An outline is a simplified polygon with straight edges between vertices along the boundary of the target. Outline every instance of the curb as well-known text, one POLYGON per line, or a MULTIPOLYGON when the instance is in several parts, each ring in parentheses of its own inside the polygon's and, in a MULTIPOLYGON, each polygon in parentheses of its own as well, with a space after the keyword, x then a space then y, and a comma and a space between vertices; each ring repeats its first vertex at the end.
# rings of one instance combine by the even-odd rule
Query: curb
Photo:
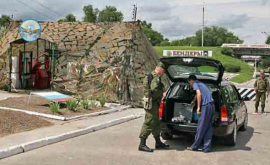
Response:
POLYGON ((4 149, 0 150, 0 159, 6 158, 15 155, 29 151, 45 146, 49 145, 66 140, 72 138, 80 136, 91 133, 97 131, 113 126, 117 125, 142 117, 142 114, 138 114, 136 115, 132 115, 113 120, 100 124, 95 125, 82 129, 77 130, 62 134, 56 136, 48 137, 30 142, 19 145, 14 146, 4 149))
POLYGON ((41 113, 29 111, 20 109, 10 108, 4 107, 0 107, 0 109, 13 111, 25 113, 27 114, 39 116, 52 119, 65 121, 66 118, 64 117, 53 115, 41 113))
POLYGON ((123 111, 127 109, 133 107, 131 106, 127 106, 123 107, 115 108, 103 111, 93 113, 89 114, 81 115, 78 116, 65 118, 66 121, 67 119, 67 121, 79 118, 86 117, 92 117, 96 116, 103 115, 111 113, 123 111))
POLYGON ((59 120, 63 121, 67 121, 76 119, 84 117, 92 117, 107 114, 117 112, 123 111, 129 108, 131 108, 131 106, 127 106, 116 108, 111 109, 103 111, 87 114, 71 117, 64 117, 53 115, 41 113, 35 112, 19 109, 3 107, 0 106, 0 109, 13 111, 20 112, 32 115, 39 116, 51 119, 59 120))

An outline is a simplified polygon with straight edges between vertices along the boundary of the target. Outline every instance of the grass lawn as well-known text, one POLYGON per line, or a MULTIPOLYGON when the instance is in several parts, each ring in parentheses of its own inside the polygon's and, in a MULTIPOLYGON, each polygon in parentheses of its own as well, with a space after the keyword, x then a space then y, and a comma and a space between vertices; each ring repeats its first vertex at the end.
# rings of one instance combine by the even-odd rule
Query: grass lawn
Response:
POLYGON ((238 83, 242 83, 247 81, 251 79, 254 71, 254 68, 250 66, 246 63, 236 58, 227 56, 222 54, 221 52, 221 48, 219 47, 203 47, 205 48, 198 47, 180 46, 169 46, 165 47, 155 47, 156 50, 161 57, 163 53, 163 50, 209 50, 213 51, 213 57, 211 58, 221 61, 223 65, 227 64, 231 64, 236 66, 240 66, 241 67, 241 71, 238 73, 239 75, 231 79, 231 81, 238 83))

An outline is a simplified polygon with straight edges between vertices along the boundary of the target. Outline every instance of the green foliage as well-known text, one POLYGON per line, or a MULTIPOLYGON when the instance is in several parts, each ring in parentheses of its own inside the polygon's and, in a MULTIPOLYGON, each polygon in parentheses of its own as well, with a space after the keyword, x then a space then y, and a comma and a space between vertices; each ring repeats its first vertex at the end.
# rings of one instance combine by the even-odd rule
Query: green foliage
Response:
POLYGON ((263 60, 262 58, 261 65, 263 68, 267 68, 270 67, 270 58, 264 58, 263 60))
POLYGON ((90 108, 90 104, 89 100, 83 100, 81 103, 84 109, 87 110, 90 108))
POLYGON ((97 108, 98 106, 97 102, 95 100, 91 100, 89 101, 90 103, 90 107, 93 108, 97 108))
POLYGON ((221 49, 221 53, 225 55, 232 56, 233 54, 233 49, 228 47, 224 47, 221 49))
POLYGON ((264 43, 269 44, 270 44, 270 36, 268 36, 266 42, 264 43))
POLYGON ((196 39, 193 35, 193 37, 189 37, 179 40, 174 40, 171 42, 171 46, 191 46, 196 45, 196 39))
POLYGON ((76 110, 78 106, 78 101, 74 100, 69 100, 68 102, 67 100, 67 104, 66 102, 68 110, 75 111, 76 111, 76 110))
POLYGON ((162 41, 160 44, 160 46, 170 46, 170 42, 168 41, 162 41))
MULTIPOLYGON (((221 27, 213 26, 209 27, 205 27, 204 30, 204 46, 220 46, 224 43, 243 43, 243 40, 242 40, 237 36, 234 35, 234 33, 230 32, 226 29, 221 27)), ((202 40, 202 30, 198 30, 195 37, 196 39, 196 46, 201 46, 202 40)))
POLYGON ((52 113, 55 114, 55 113, 59 114, 60 112, 60 105, 56 102, 51 102, 49 105, 49 107, 52 113))
POLYGON ((99 9, 98 11, 97 7, 95 10, 92 5, 88 5, 83 7, 84 16, 83 21, 86 22, 96 22, 98 18, 99 9))
POLYGON ((100 99, 100 103, 101 107, 104 107, 106 102, 106 97, 104 96, 103 95, 100 99))
POLYGON ((224 67, 226 72, 235 73, 239 72, 241 69, 241 67, 240 66, 236 66, 231 64, 224 64, 224 67))
POLYGON ((6 30, 6 27, 2 26, 4 27, 0 27, 0 40, 4 34, 6 30))
POLYGON ((75 15, 71 14, 68 14, 65 18, 59 19, 58 22, 76 22, 76 18, 75 15))
POLYGON ((205 48, 199 47, 181 46, 169 46, 165 47, 155 47, 155 48, 160 56, 161 58, 164 50, 209 50, 213 51, 213 56, 212 58, 220 61, 224 64, 231 64, 235 66, 240 66, 241 68, 240 72, 237 74, 240 74, 236 76, 229 80, 231 81, 239 83, 242 83, 250 80, 252 77, 254 71, 254 67, 250 66, 246 63, 241 60, 237 59, 237 58, 224 55, 221 52, 221 48, 219 47, 203 47, 205 48))
POLYGON ((0 19, 0 27, 7 27, 8 24, 11 20, 10 16, 6 15, 2 15, 0 19))
POLYGON ((123 13, 121 11, 117 11, 117 8, 113 6, 106 6, 105 9, 104 8, 101 12, 100 10, 98 20, 100 22, 122 22, 124 18, 123 13))
POLYGON ((152 24, 150 23, 145 22, 147 21, 143 21, 141 24, 142 29, 144 32, 146 36, 150 41, 153 46, 157 46, 161 44, 162 41, 164 41, 164 38, 162 34, 152 29, 152 24))

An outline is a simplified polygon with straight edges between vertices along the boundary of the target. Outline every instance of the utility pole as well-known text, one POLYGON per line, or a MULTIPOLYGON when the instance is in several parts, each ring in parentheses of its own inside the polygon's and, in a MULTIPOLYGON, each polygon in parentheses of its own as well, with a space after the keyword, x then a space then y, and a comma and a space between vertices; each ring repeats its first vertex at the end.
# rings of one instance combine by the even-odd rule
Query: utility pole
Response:
POLYGON ((137 21, 137 4, 132 6, 134 7, 133 10, 133 20, 136 21, 137 21))
POLYGON ((204 47, 204 20, 205 6, 204 8, 205 2, 203 2, 203 14, 202 27, 202 47, 204 47))

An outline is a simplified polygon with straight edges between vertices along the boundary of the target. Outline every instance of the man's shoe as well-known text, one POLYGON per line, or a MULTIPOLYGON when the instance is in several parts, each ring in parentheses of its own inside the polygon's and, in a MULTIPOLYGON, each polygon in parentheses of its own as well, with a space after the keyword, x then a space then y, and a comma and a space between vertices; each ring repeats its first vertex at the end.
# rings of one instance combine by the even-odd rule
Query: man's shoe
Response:
POLYGON ((158 149, 165 149, 169 148, 169 145, 166 144, 161 142, 162 143, 156 143, 155 148, 158 149))
POLYGON ((146 145, 144 146, 139 146, 139 151, 148 152, 155 152, 147 146, 146 145))
POLYGON ((199 151, 199 149, 190 147, 187 147, 187 150, 192 151, 199 151))
POLYGON ((210 150, 205 150, 202 152, 206 153, 210 153, 212 151, 210 150))
POLYGON ((138 150, 140 151, 149 152, 153 152, 153 150, 149 148, 146 144, 146 139, 145 138, 141 138, 141 140, 138 150))
POLYGON ((155 137, 156 142, 155 147, 157 149, 165 149, 169 148, 169 145, 168 145, 164 143, 160 140, 160 137, 155 137))

